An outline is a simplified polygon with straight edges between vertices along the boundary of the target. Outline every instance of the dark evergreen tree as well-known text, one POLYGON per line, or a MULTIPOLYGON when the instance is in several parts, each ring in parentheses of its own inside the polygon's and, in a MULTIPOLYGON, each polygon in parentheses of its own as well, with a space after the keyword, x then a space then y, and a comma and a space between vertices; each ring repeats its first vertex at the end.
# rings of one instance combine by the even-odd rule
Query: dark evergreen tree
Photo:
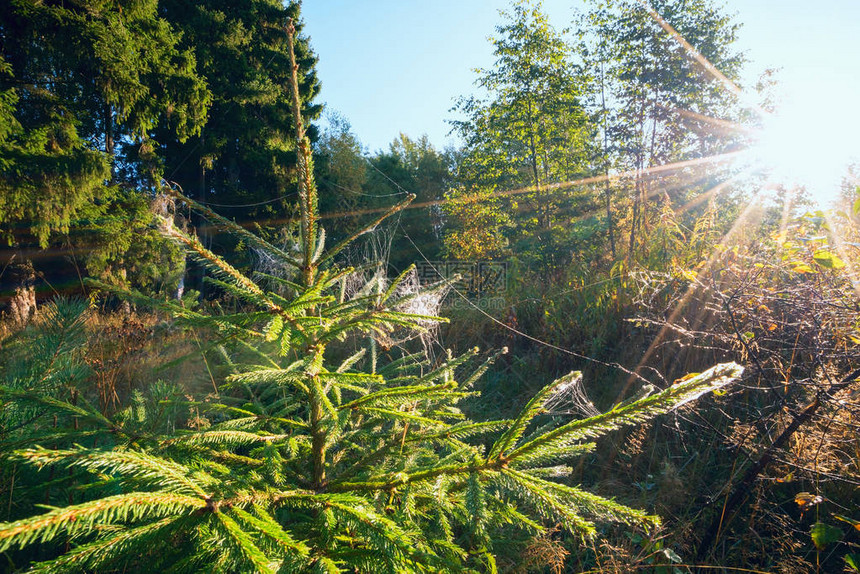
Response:
MULTIPOLYGON (((162 121, 173 139, 183 140, 201 129, 209 94, 195 72, 195 59, 189 51, 176 48, 176 32, 157 13, 157 0, 126 0, 110 3, 92 0, 71 3, 3 0, 0 4, 0 93, 2 97, 0 136, 0 234, 12 249, 4 251, 4 261, 38 258, 35 249, 62 246, 67 254, 74 254, 75 239, 67 233, 81 226, 82 212, 87 211, 87 225, 107 231, 101 220, 121 212, 130 192, 110 183, 152 181, 154 165, 149 134, 155 124, 162 121)), ((49 271, 58 267, 57 258, 41 259, 36 270, 49 271)), ((145 229, 147 221, 125 226, 125 231, 145 229)), ((122 253, 114 253, 115 263, 122 265, 122 253)), ((102 245, 88 245, 98 250, 102 245)))
MULTIPOLYGON (((285 27, 288 19, 299 22, 299 2, 282 3, 278 0, 203 0, 178 0, 161 3, 160 12, 181 34, 180 46, 195 53, 199 75, 205 78, 212 95, 206 126, 198 135, 184 143, 159 132, 160 154, 164 159, 164 177, 169 181, 178 183, 187 195, 238 221, 281 224, 295 202, 296 152, 287 83, 290 73, 285 27)), ((296 50, 303 113, 311 122, 321 114, 321 105, 312 103, 320 88, 314 68, 316 60, 305 37, 300 35, 296 50)), ((312 127, 308 135, 314 140, 315 133, 312 127)))
MULTIPOLYGON (((185 193, 234 221, 255 227, 265 235, 282 227, 295 212, 296 144, 291 134, 293 129, 287 84, 291 72, 285 30, 287 19, 299 22, 299 2, 284 4, 278 0, 179 0, 161 3, 161 14, 182 34, 179 45, 194 52, 200 74, 213 94, 206 125, 200 133, 186 142, 178 141, 158 129, 156 138, 162 144, 158 153, 164 160, 164 178, 172 185, 177 184, 185 193)), ((311 122, 319 116, 322 106, 312 103, 320 88, 314 69, 315 59, 307 39, 300 35, 296 50, 303 113, 311 122)), ((233 263, 246 267, 253 262, 250 252, 235 252, 236 244, 229 236, 219 236, 223 241, 219 244, 203 219, 195 218, 193 222, 202 241, 216 252, 228 256, 233 263)), ((204 269, 194 267, 188 284, 204 292, 204 269)), ((312 140, 315 134, 312 127, 309 132, 312 140)))

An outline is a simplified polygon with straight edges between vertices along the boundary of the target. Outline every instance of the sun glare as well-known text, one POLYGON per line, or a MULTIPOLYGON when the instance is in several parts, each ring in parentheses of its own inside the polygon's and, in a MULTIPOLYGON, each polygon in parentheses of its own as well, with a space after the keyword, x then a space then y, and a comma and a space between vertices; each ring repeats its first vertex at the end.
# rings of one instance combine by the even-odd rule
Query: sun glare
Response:
POLYGON ((753 163, 766 171, 772 182, 794 188, 805 188, 811 199, 823 207, 829 207, 838 197, 843 179, 848 173, 848 165, 860 159, 860 115, 856 110, 856 102, 849 102, 849 92, 835 85, 827 86, 819 84, 789 93, 777 112, 762 118, 762 127, 751 150, 753 163))

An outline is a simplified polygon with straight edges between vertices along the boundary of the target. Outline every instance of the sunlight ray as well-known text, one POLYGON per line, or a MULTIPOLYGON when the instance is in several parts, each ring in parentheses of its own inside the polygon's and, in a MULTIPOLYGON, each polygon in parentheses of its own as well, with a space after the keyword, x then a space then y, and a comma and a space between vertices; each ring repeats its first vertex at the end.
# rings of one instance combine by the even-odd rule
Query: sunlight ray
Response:
MULTIPOLYGON (((643 181, 649 185, 647 191, 642 198, 646 199, 652 199, 660 195, 668 194, 680 190, 687 190, 694 189, 698 186, 703 184, 714 178, 716 174, 709 172, 699 173, 681 174, 681 179, 670 180, 653 177, 644 177, 643 181), (659 185, 652 186, 655 182, 659 185)), ((687 211, 700 204, 697 198, 683 205, 689 205, 689 208, 681 211, 682 212, 687 211)), ((743 173, 729 178, 733 182, 738 181, 743 173)), ((720 191, 726 188, 728 181, 724 181, 720 191)), ((668 177, 676 177, 680 174, 672 174, 668 177)))
POLYGON ((834 215, 830 211, 825 211, 824 216, 829 228, 828 232, 828 236, 837 254, 844 263, 852 287, 859 300, 860 298, 860 281, 858 281, 857 268, 854 262, 854 258, 849 251, 848 246, 845 241, 842 233, 838 232, 839 226, 839 222, 834 219, 834 215))
MULTIPOLYGON (((696 282, 691 282, 684 294, 643 355, 633 372, 638 374, 652 357, 670 329, 670 325, 678 318, 699 286, 696 282)), ((756 213, 755 207, 759 206, 761 202, 761 195, 755 194, 720 242, 727 245, 743 227, 752 223, 752 218, 756 213)), ((721 253, 717 250, 713 250, 699 274, 701 276, 709 274, 721 253)), ((630 375, 617 396, 616 402, 623 399, 636 379, 630 375)))
MULTIPOLYGON (((592 176, 558 183, 543 185, 540 190, 542 192, 559 191, 581 186, 590 185, 639 176, 640 177, 674 171, 697 166, 727 164, 735 160, 742 155, 744 151, 733 151, 699 158, 675 162, 646 168, 642 170, 632 170, 604 175, 592 176)), ((448 198, 412 203, 403 209, 417 209, 440 206, 452 203, 467 204, 476 203, 490 199, 509 197, 538 192, 536 186, 527 186, 508 190, 500 191, 484 195, 478 194, 472 194, 454 198, 448 198)), ((319 214, 318 219, 323 220, 378 214, 387 211, 390 207, 380 207, 319 214)), ((281 225, 298 221, 297 217, 277 218, 255 221, 245 225, 281 225)))
POLYGON ((710 74, 722 84, 726 89, 737 97, 742 104, 753 109, 761 116, 767 115, 767 112, 758 105, 754 103, 744 91, 718 69, 694 47, 668 22, 645 0, 637 0, 639 3, 658 24, 677 42, 684 48, 684 50, 710 74))
POLYGON ((708 124, 721 129, 723 132, 736 133, 741 133, 749 135, 756 133, 755 129, 733 121, 718 118, 681 108, 668 108, 673 112, 685 118, 708 124))
MULTIPOLYGON (((795 200, 797 195, 796 192, 790 192, 783 189, 785 196, 782 206, 779 233, 782 234, 786 233, 790 222, 795 200)), ((779 192, 780 188, 781 187, 769 182, 771 186, 765 189, 772 189, 779 192)))
POLYGON ((692 200, 680 206, 676 211, 678 213, 685 213, 707 201, 711 201, 714 197, 726 189, 731 185, 736 183, 748 176, 749 172, 741 172, 715 185, 692 200))
POLYGON ((773 171, 776 177, 784 178, 787 182, 804 184, 816 202, 823 205, 829 202, 837 185, 835 179, 850 162, 860 160, 860 151, 856 144, 856 133, 859 125, 856 115, 848 111, 854 108, 853 98, 844 91, 811 82, 792 92, 791 97, 781 103, 779 113, 773 113, 753 101, 753 95, 747 93, 718 69, 693 46, 645 0, 636 0, 654 21, 727 90, 736 96, 743 107, 753 110, 764 124, 759 128, 746 128, 729 121, 717 119, 688 110, 675 109, 679 115, 711 124, 720 128, 753 136, 754 142, 748 149, 747 162, 773 171), (809 109, 816 109, 816 114, 810 114, 809 109))

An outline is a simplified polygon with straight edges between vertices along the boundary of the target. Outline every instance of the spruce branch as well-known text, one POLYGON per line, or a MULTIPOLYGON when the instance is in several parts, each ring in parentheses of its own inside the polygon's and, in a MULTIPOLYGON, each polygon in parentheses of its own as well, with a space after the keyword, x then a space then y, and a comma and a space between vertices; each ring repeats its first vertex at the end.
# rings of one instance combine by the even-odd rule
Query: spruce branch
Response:
POLYGON ((23 547, 36 542, 46 543, 64 534, 68 536, 89 532, 101 526, 132 520, 136 521, 177 515, 190 516, 193 512, 206 509, 207 503, 206 499, 174 493, 154 492, 134 492, 107 497, 97 500, 54 510, 38 516, 14 522, 0 524, 0 552, 16 546, 23 547))
POLYGON ((581 372, 575 371, 554 381, 545 387, 529 401, 512 425, 498 440, 492 447, 488 453, 487 460, 498 458, 502 456, 504 452, 519 440, 530 422, 541 412, 545 403, 553 394, 557 390, 566 386, 578 384, 582 377, 581 372))
POLYGON ((21 391, 6 387, 0 386, 0 397, 10 401, 16 401, 26 403, 32 403, 55 413, 68 415, 91 423, 108 431, 122 434, 122 428, 95 409, 79 397, 82 406, 48 396, 26 391, 21 391))
POLYGON ((270 558, 257 546, 249 534, 245 532, 227 512, 214 513, 223 530, 227 534, 227 538, 230 542, 228 545, 233 552, 241 556, 243 560, 236 560, 242 565, 241 570, 246 571, 258 572, 264 574, 276 574, 278 567, 277 561, 270 558))
POLYGON ((709 392, 719 389, 739 379, 744 369, 735 363, 724 363, 676 384, 663 391, 628 404, 619 406, 608 412, 581 420, 573 421, 558 428, 543 434, 510 451, 504 458, 510 461, 545 447, 554 447, 572 443, 584 439, 593 439, 619 428, 647 420, 657 415, 670 411, 690 402, 709 392))
POLYGON ((658 526, 660 522, 659 518, 625 506, 613 501, 577 488, 539 478, 530 473, 507 468, 502 471, 503 474, 521 483, 529 483, 535 487, 543 490, 561 505, 570 508, 575 508, 578 513, 584 513, 597 520, 618 522, 630 525, 647 526, 658 526))
POLYGON ((304 372, 295 370, 279 369, 258 369, 229 376, 227 382, 233 384, 239 383, 245 385, 276 385, 280 387, 292 387, 297 389, 307 396, 310 395, 310 389, 308 385, 308 375, 304 372))
POLYGON ((147 485, 157 487, 167 491, 190 495, 207 496, 203 488, 186 477, 192 473, 188 467, 166 459, 135 451, 115 448, 110 450, 78 448, 67 450, 46 449, 40 447, 14 453, 13 458, 32 464, 39 468, 54 465, 83 468, 92 473, 112 473, 120 475, 124 478, 132 477, 147 485))
POLYGON ((216 446, 234 448, 251 445, 262 442, 278 442, 286 440, 290 435, 274 435, 259 433, 246 432, 235 430, 205 430, 203 431, 191 432, 167 440, 162 443, 162 447, 182 446, 186 447, 207 446, 216 446))
POLYGON ((415 385, 387 388, 365 395, 342 405, 339 409, 357 409, 362 407, 384 405, 396 405, 401 403, 404 398, 412 400, 424 398, 448 398, 452 399, 465 397, 465 393, 458 393, 451 390, 456 388, 456 383, 452 382, 442 385, 429 386, 421 385, 415 385))
POLYGON ((596 532, 594 524, 580 516, 575 509, 562 503, 546 490, 529 477, 525 480, 508 472, 504 472, 495 476, 494 483, 523 503, 533 509, 543 519, 559 523, 570 532, 581 534, 586 537, 592 537, 596 532))
MULTIPOLYGON (((165 194, 183 203, 193 210, 199 213, 206 219, 216 226, 228 232, 239 236, 249 244, 279 259, 284 263, 295 268, 300 268, 300 264, 295 258, 241 226, 221 216, 207 206, 199 203, 168 186, 161 186, 160 191, 165 194)), ((169 223, 166 227, 173 227, 169 223)))
POLYGON ((145 525, 121 530, 115 534, 101 537, 95 541, 78 546, 55 559, 34 564, 27 572, 42 574, 57 574, 86 571, 106 571, 110 566, 128 556, 136 554, 145 555, 170 536, 170 532, 178 528, 185 519, 181 516, 171 516, 145 525))

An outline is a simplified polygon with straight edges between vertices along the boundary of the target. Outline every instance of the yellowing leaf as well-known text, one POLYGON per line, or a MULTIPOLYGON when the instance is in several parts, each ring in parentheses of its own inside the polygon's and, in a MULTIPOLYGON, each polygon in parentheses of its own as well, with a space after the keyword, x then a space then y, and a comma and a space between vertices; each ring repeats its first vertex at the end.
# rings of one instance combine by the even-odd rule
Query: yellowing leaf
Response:
POLYGON ((799 492, 795 497, 795 502, 797 503, 801 510, 805 510, 811 507, 820 503, 825 499, 819 495, 814 495, 808 492, 799 492))
POLYGON ((848 517, 842 515, 834 514, 833 517, 840 521, 845 522, 849 524, 854 528, 860 532, 860 520, 855 520, 848 517))
POLYGON ((811 274, 818 273, 812 268, 807 264, 800 262, 794 262, 793 265, 792 271, 796 273, 807 274, 811 274))

